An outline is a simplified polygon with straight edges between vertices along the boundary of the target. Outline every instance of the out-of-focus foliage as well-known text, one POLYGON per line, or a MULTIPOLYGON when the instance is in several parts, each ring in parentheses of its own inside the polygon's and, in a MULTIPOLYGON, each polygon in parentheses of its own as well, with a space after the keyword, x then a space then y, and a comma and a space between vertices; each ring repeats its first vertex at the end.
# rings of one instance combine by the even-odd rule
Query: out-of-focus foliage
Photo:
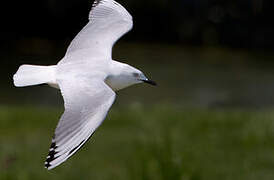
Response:
POLYGON ((0 107, 0 143, 0 180, 18 179, 22 180, 35 179, 87 179, 102 180, 106 179, 159 180, 185 180, 194 179, 199 180, 206 179, 217 180, 221 179, 228 180, 243 180, 274 179, 274 147, 273 143, 274 137, 274 113, 270 111, 259 112, 249 111, 198 110, 182 109, 171 105, 148 107, 133 105, 123 109, 114 108, 107 119, 85 146, 70 159, 60 166, 49 172, 43 168, 43 163, 46 157, 52 133, 60 113, 56 110, 44 108, 24 107, 16 108, 0 107))

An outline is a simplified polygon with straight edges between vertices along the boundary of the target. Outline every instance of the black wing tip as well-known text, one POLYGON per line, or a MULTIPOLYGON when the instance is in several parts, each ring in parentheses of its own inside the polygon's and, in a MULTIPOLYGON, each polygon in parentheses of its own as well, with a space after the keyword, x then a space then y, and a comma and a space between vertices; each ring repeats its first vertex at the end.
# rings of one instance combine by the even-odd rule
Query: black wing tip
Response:
POLYGON ((57 158, 56 156, 55 158, 55 154, 59 153, 56 151, 57 146, 55 142, 53 141, 50 147, 50 150, 48 154, 47 158, 45 162, 45 168, 48 169, 49 169, 51 165, 50 162, 51 162, 57 158))
POLYGON ((101 0, 94 0, 92 7, 94 8, 95 7, 103 1, 101 0))
MULTIPOLYGON (((61 156, 56 156, 55 158, 55 154, 59 153, 56 150, 58 146, 56 144, 55 140, 53 140, 51 146, 50 145, 50 150, 48 154, 47 158, 45 162, 45 168, 49 170, 52 165, 50 163, 57 158, 61 156)), ((94 135, 95 131, 87 138, 89 139, 85 139, 80 142, 82 143, 80 143, 69 152, 68 155, 69 156, 74 153, 82 147, 83 147, 82 145, 87 141, 94 135)))
POLYGON ((51 167, 50 163, 46 162, 45 164, 45 168, 49 170, 50 165, 51 167))
POLYGON ((57 149, 55 148, 57 148, 56 143, 57 142, 53 141, 50 147, 51 148, 57 149))

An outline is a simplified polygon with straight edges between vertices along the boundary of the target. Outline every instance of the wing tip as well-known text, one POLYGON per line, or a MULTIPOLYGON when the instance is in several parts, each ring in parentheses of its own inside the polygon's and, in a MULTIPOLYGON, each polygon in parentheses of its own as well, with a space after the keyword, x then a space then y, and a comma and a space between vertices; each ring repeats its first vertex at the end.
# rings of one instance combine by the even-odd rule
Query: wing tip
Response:
POLYGON ((125 17, 130 19, 131 21, 132 19, 132 17, 126 9, 120 4, 114 0, 95 0, 92 5, 91 12, 90 10, 89 16, 89 20, 92 20, 94 15, 93 12, 97 6, 101 5, 101 4, 112 9, 114 8, 115 9, 120 13, 122 13, 125 17), (116 9, 117 7, 118 9, 118 10, 116 9))
POLYGON ((94 0, 93 4, 92 5, 92 9, 99 5, 103 0, 94 0))
POLYGON ((49 152, 45 162, 45 168, 49 170, 53 168, 50 163, 58 157, 54 157, 56 156, 54 155, 58 153, 55 151, 58 146, 57 146, 55 141, 53 140, 49 150, 49 152))

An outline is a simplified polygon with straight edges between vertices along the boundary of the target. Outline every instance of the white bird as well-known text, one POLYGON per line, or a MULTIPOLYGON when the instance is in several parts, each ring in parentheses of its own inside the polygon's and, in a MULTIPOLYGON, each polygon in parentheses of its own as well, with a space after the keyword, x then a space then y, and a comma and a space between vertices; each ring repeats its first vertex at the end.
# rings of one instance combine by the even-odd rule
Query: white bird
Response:
POLYGON ((57 65, 47 66, 25 65, 20 66, 13 78, 15 86, 20 87, 42 84, 45 83, 53 87, 60 89, 63 97, 65 110, 56 128, 45 164, 45 167, 50 170, 67 160, 71 156, 84 144, 95 131, 105 118, 109 110, 115 99, 116 91, 135 84, 145 82, 156 86, 156 83, 150 80, 139 70, 129 65, 112 60, 112 48, 115 42, 123 35, 132 29, 133 24, 132 17, 123 6, 113 0, 95 0, 92 6, 89 16, 89 21, 86 25, 74 39, 69 46, 64 57, 57 65))

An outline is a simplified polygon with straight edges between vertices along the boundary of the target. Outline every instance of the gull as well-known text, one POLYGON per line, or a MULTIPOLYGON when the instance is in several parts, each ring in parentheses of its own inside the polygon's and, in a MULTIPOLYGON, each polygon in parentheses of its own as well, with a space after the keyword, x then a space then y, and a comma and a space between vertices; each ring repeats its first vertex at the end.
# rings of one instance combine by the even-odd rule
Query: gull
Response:
POLYGON ((59 121, 54 133, 48 155, 45 162, 45 167, 49 170, 54 168, 64 162, 76 152, 94 133, 97 128, 98 128, 105 118, 116 97, 116 91, 132 85, 144 82, 153 85, 157 84, 153 81, 149 80, 141 71, 127 64, 116 61, 112 59, 112 48, 114 44, 119 38, 132 29, 133 25, 132 17, 124 7, 113 0, 95 0, 89 14, 89 21, 85 26, 72 41, 67 50, 64 57, 55 65, 48 66, 28 65, 21 65, 13 77, 15 87, 22 87, 41 84, 47 84, 52 87, 60 89, 61 93, 63 97, 65 110, 59 121))

